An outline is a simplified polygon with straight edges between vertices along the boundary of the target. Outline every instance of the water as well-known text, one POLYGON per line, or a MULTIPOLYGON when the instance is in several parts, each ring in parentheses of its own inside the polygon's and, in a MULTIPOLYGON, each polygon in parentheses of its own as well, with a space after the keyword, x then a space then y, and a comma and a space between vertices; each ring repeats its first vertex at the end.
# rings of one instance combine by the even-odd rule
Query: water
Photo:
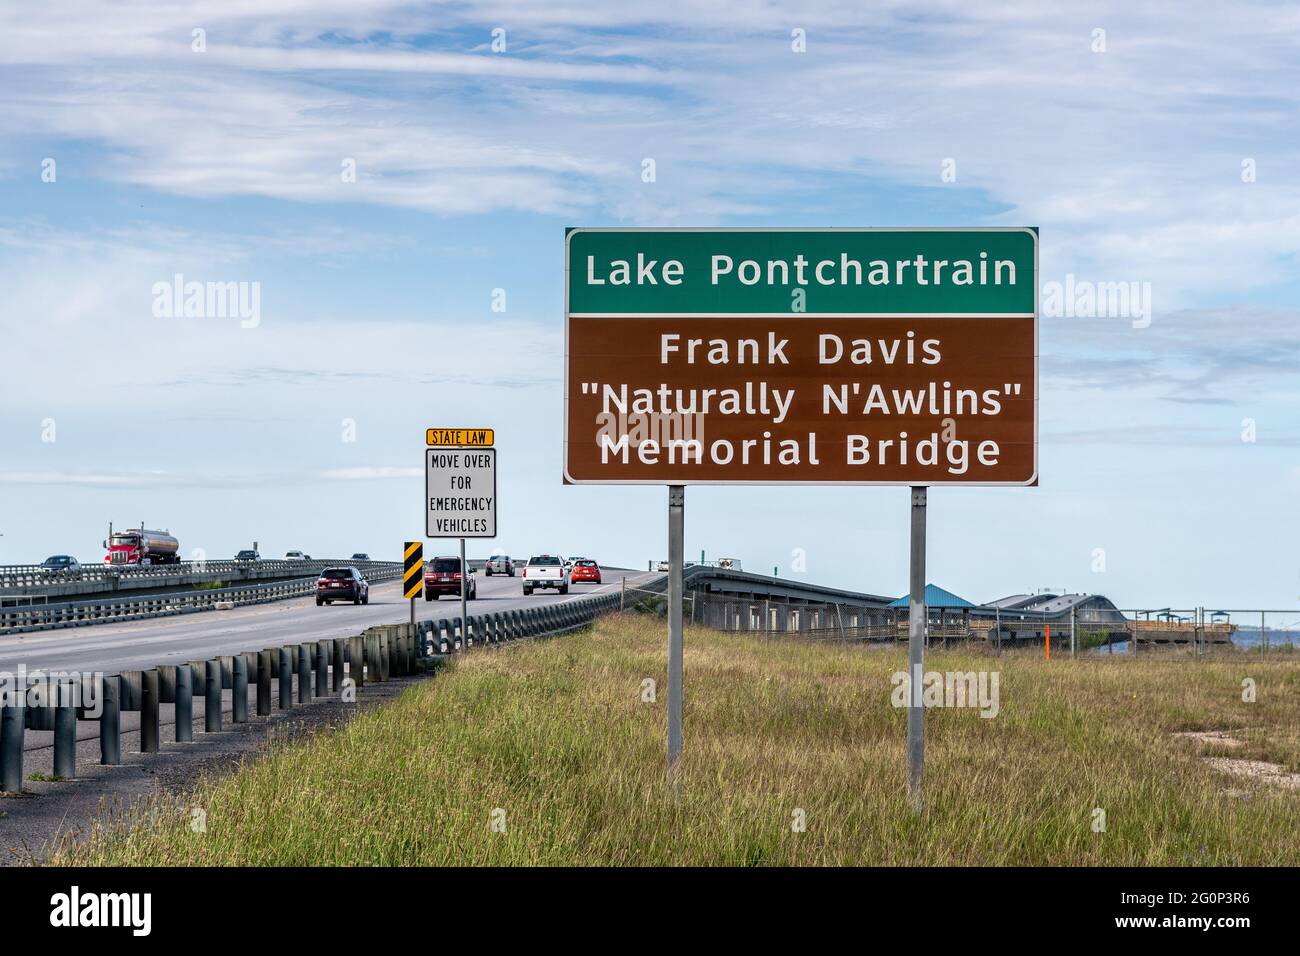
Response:
MULTIPOLYGON (((1265 630, 1269 649, 1273 649, 1289 645, 1300 647, 1300 629, 1276 628, 1270 627, 1265 630)), ((1233 647, 1237 649, 1259 648, 1261 629, 1257 626, 1253 628, 1241 627, 1231 635, 1233 647)), ((1110 652, 1105 645, 1093 649, 1091 653, 1102 654, 1112 653, 1117 654, 1126 653, 1130 650, 1128 641, 1114 643, 1110 652)), ((1192 645, 1183 645, 1190 648, 1192 645)))
MULTIPOLYGON (((1275 647, 1283 645, 1300 645, 1300 630, 1277 628, 1266 628, 1267 643, 1269 647, 1275 647)), ((1259 627, 1252 628, 1240 627, 1233 635, 1233 642, 1235 646, 1244 647, 1259 647, 1261 631, 1259 627)))

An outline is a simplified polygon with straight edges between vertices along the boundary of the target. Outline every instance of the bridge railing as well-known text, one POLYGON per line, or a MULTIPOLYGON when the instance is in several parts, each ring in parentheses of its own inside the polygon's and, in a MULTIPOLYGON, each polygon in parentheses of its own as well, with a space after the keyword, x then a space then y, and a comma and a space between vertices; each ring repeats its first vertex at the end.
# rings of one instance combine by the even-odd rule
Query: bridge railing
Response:
MULTIPOLYGON (((73 601, 20 604, 0 607, 0 634, 141 619, 268 602, 312 595, 316 589, 316 572, 305 577, 261 583, 254 583, 161 594, 145 594, 86 599, 73 601)), ((379 582, 399 578, 401 566, 386 564, 364 572, 370 582, 379 582)))
POLYGON ((317 574, 326 567, 337 565, 352 565, 363 571, 393 566, 397 562, 354 562, 345 559, 327 560, 275 560, 239 561, 222 559, 141 565, 84 564, 76 571, 53 570, 39 565, 0 565, 0 590, 72 584, 78 582, 104 582, 116 584, 119 588, 152 586, 156 581, 184 576, 205 576, 216 579, 238 574, 245 577, 270 577, 307 576, 317 574))
MULTIPOLYGON (((112 674, 33 673, 0 691, 0 791, 21 792, 28 731, 53 733, 53 776, 60 780, 75 779, 78 722, 93 722, 99 740, 101 765, 122 764, 122 712, 139 712, 139 753, 149 754, 161 751, 164 712, 169 711, 174 743, 183 744, 194 740, 196 699, 202 712, 202 733, 221 733, 227 713, 233 725, 250 722, 250 714, 265 717, 321 697, 355 702, 367 684, 414 676, 437 669, 451 656, 478 647, 496 647, 513 641, 548 638, 587 627, 600 615, 619 612, 621 596, 615 592, 456 619, 441 619, 372 627, 354 636, 267 647, 209 659, 112 674)), ((50 746, 45 738, 33 746, 50 746)))

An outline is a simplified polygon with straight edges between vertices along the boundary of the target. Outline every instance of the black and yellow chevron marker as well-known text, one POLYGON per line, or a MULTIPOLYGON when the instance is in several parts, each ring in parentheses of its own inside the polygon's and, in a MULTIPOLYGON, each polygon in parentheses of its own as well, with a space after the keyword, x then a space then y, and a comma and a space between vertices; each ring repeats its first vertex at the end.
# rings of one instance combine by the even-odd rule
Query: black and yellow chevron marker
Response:
POLYGON ((423 586, 423 542, 405 542, 404 553, 404 570, 403 574, 404 594, 405 598, 416 598, 421 595, 423 586))

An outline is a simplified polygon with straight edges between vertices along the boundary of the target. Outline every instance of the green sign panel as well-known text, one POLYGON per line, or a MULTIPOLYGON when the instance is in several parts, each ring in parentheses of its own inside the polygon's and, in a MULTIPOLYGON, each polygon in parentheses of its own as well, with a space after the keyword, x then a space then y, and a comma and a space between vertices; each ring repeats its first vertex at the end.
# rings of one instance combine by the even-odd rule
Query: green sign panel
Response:
POLYGON ((1014 228, 816 229, 570 229, 567 234, 567 312, 571 315, 769 315, 1032 316, 1035 311, 1037 280, 1037 230, 1014 228))

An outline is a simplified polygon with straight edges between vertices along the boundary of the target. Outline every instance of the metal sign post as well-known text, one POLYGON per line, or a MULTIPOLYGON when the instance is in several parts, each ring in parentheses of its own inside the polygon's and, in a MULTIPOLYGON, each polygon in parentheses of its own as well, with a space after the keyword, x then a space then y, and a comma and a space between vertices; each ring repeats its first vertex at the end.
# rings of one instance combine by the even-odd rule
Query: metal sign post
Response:
POLYGON ((922 805, 922 790, 924 767, 924 710, 922 694, 922 680, 924 672, 924 654, 927 632, 927 608, 925 602, 927 487, 921 486, 911 488, 909 616, 909 675, 910 694, 907 723, 907 745, 908 759, 907 790, 910 803, 918 811, 922 805))
POLYGON ((469 647, 467 620, 467 601, 466 596, 469 571, 466 562, 466 556, 465 537, 459 539, 460 547, 461 587, 460 592, 461 614, 461 627, 462 647, 469 647))
POLYGON ((668 707, 667 758, 669 782, 675 796, 679 793, 680 779, 680 758, 683 746, 682 721, 683 681, 683 615, 682 606, 684 594, 684 485, 669 485, 668 528, 669 571, 668 588, 668 707))

